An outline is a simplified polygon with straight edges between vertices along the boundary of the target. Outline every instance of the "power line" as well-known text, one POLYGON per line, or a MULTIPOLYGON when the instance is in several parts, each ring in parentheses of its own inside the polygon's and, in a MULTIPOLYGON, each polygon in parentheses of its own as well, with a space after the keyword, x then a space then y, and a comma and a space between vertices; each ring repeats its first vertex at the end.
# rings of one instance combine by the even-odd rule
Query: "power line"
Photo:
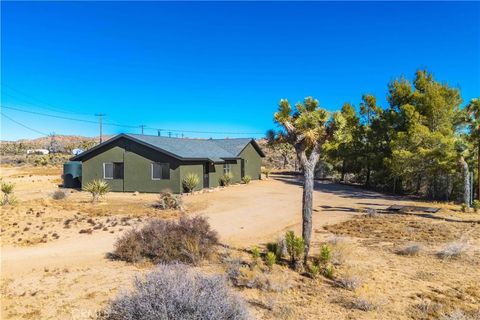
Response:
POLYGON ((50 134, 47 134, 38 130, 32 128, 19 122, 8 116, 5 113, 1 112, 1 115, 6 118, 15 123, 27 129, 40 134, 44 136, 48 136, 50 134))
MULTIPOLYGON (((183 133, 213 134, 220 134, 243 135, 262 135, 265 133, 255 132, 247 132, 209 131, 187 130, 174 129, 156 128, 143 126, 144 129, 152 130, 156 130, 158 134, 158 130, 163 131, 169 132, 170 137, 172 132, 183 133)), ((55 115, 39 112, 21 109, 13 107, 1 105, 3 109, 4 108, 18 111, 32 114, 46 116, 61 119, 80 122, 96 124, 99 122, 92 120, 88 120, 69 117, 55 115)), ((102 125, 107 125, 128 128, 137 128, 140 126, 132 125, 103 122, 102 125)))

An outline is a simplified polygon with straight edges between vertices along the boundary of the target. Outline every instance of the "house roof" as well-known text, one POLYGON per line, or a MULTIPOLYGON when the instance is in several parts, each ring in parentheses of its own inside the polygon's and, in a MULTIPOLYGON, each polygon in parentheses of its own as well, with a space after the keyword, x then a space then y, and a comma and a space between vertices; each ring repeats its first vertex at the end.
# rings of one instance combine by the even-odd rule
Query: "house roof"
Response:
POLYGON ((185 160, 206 160, 214 162, 223 162, 227 159, 236 159, 247 145, 251 143, 260 155, 264 158, 264 154, 254 139, 247 138, 231 139, 200 139, 178 138, 165 137, 148 135, 132 134, 120 134, 74 157, 70 160, 80 160, 86 155, 93 151, 122 137, 145 145, 178 159, 185 160))

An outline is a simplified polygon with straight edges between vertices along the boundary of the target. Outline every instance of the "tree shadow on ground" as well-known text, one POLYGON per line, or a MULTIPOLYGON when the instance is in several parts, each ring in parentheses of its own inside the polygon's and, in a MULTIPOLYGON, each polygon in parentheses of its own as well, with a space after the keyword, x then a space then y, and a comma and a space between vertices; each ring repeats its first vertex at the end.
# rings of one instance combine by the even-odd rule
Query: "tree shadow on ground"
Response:
MULTIPOLYGON (((393 200, 397 200, 401 199, 400 197, 378 193, 378 192, 362 189, 360 187, 356 187, 332 182, 324 180, 320 181, 316 180, 314 186, 314 190, 332 194, 345 198, 362 199, 378 199, 393 200)), ((304 182, 300 179, 293 178, 295 177, 276 175, 275 179, 282 182, 295 185, 302 186, 304 182)))

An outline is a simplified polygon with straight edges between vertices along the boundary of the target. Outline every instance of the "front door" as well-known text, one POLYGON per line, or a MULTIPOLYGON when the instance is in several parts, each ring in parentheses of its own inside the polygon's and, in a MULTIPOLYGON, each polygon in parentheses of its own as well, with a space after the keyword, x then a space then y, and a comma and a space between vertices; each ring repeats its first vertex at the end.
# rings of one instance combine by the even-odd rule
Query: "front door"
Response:
POLYGON ((245 175, 245 160, 243 159, 241 159, 241 179, 243 179, 245 175))
POLYGON ((205 163, 204 165, 203 176, 203 187, 205 188, 209 188, 209 163, 205 163))

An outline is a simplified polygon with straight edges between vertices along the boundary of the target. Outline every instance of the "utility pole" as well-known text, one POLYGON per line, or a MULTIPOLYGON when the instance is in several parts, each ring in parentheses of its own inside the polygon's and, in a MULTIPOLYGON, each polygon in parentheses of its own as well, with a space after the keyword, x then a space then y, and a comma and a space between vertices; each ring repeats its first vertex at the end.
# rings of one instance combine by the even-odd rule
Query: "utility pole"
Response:
POLYGON ((99 141, 101 144, 103 140, 102 137, 102 117, 105 116, 106 116, 106 114, 100 113, 94 115, 99 117, 99 141))
POLYGON ((141 131, 142 136, 144 133, 144 128, 147 126, 143 125, 140 125, 141 131))

